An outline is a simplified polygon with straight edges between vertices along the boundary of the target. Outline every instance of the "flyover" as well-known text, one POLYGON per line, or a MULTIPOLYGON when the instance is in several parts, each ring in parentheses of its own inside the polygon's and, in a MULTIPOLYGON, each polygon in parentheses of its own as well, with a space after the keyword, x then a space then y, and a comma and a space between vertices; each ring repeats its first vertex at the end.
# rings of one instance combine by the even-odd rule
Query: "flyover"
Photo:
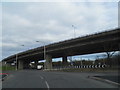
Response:
MULTIPOLYGON (((120 32, 120 28, 116 28, 111 30, 102 32, 89 35, 88 35, 81 37, 71 39, 51 44, 45 46, 45 61, 46 59, 44 66, 45 69, 52 69, 52 58, 57 58, 62 57, 63 61, 63 63, 64 65, 67 61, 67 56, 81 55, 86 54, 98 53, 102 52, 119 51, 120 49, 120 37, 119 39, 120 32)), ((44 46, 40 46, 42 47, 39 47, 22 52, 18 53, 17 54, 17 65, 18 69, 22 69, 27 66, 31 61, 35 61, 35 62, 37 66, 38 60, 43 60, 44 58, 44 46)), ((16 54, 11 56, 10 56, 2 60, 4 62, 10 63, 16 60, 16 54)))

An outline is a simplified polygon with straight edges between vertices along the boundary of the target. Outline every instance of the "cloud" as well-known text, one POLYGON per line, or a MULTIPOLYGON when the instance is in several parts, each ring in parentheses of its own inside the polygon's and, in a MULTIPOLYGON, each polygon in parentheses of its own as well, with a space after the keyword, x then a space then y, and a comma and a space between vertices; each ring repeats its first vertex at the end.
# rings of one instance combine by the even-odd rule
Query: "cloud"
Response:
POLYGON ((2 58, 2 42, 1 44, 2 40, 2 4, 0 2, 0 56, 1 54, 0 59, 2 58))
POLYGON ((46 2, 42 2, 40 3, 4 3, 3 6, 2 29, 3 46, 4 52, 2 53, 8 53, 4 55, 4 57, 14 53, 16 53, 17 47, 18 49, 21 44, 23 44, 27 47, 23 49, 25 50, 28 48, 33 48, 42 45, 42 43, 39 44, 34 42, 38 40, 48 43, 56 42, 75 37, 74 36, 73 29, 72 25, 74 25, 78 28, 75 29, 76 35, 76 37, 101 31, 106 30, 117 27, 117 23, 118 17, 117 19, 118 14, 117 9, 117 3, 113 2, 105 3, 96 3, 98 2, 90 3, 82 2, 78 3, 72 2, 66 2, 56 3, 54 2, 50 3, 46 2), (13 52, 5 52, 12 49, 9 48, 15 49, 15 51, 13 52))
MULTIPOLYGON (((2 2, 106 2, 106 0, 16 0, 18 1, 14 0, 2 0, 2 2)), ((107 0, 107 2, 119 2, 119 0, 107 0)))

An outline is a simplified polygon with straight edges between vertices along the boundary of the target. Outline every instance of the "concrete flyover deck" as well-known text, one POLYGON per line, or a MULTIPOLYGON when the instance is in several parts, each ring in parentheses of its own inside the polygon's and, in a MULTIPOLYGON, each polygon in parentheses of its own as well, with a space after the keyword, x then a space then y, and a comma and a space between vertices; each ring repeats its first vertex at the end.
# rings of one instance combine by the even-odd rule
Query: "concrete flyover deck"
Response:
MULTIPOLYGON (((98 53, 102 52, 111 51, 119 51, 120 49, 120 39, 118 35, 120 34, 120 29, 118 28, 116 29, 115 29, 99 33, 97 33, 90 35, 85 36, 72 39, 59 42, 51 44, 45 46, 46 55, 45 56, 46 61, 45 66, 46 69, 52 69, 52 58, 57 58, 61 57, 63 58, 63 62, 67 62, 67 56, 81 55, 86 54, 98 53)), ((44 46, 40 46, 42 47, 39 47, 22 52, 17 54, 18 56, 17 55, 18 64, 17 64, 19 69, 23 69, 24 66, 27 66, 30 61, 34 61, 43 60, 44 58, 44 46)), ((5 61, 8 63, 12 62, 16 60, 16 55, 13 55, 8 57, 4 59, 2 60, 5 61)))

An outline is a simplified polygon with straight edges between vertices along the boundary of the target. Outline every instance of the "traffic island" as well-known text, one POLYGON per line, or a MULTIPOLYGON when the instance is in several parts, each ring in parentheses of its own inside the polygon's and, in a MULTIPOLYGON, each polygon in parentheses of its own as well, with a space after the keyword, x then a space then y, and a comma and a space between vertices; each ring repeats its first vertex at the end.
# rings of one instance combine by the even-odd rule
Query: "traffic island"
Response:
POLYGON ((2 81, 6 80, 5 79, 8 75, 8 73, 0 73, 1 77, 0 80, 2 81))
POLYGON ((114 85, 118 86, 119 88, 120 86, 119 78, 120 76, 88 76, 88 78, 100 81, 114 85), (116 78, 115 79, 115 77, 116 77, 116 78), (117 79, 118 79, 118 80, 117 81, 117 79))

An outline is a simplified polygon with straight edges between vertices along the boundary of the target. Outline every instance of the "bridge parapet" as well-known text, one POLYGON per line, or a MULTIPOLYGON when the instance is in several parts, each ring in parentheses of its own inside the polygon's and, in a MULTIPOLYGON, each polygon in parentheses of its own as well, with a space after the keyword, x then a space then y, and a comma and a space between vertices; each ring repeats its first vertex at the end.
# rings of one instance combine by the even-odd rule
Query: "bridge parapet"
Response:
MULTIPOLYGON (((117 29, 113 29, 115 30, 99 33, 90 35, 82 37, 79 37, 74 39, 66 40, 61 42, 55 43, 48 45, 45 46, 46 51, 46 55, 47 55, 51 55, 52 58, 64 57, 65 55, 68 56, 79 55, 95 53, 100 52, 105 52, 104 48, 104 44, 109 44, 113 45, 113 49, 111 49, 111 51, 114 50, 116 51, 119 50, 119 45, 120 45, 119 43, 120 39, 118 35, 120 34, 120 30, 119 28, 117 29)), ((44 47, 42 46, 40 47, 38 47, 24 52, 18 53, 18 60, 27 60, 25 59, 32 60, 43 60, 44 58, 44 47)), ((12 61, 16 59, 16 55, 12 55, 12 56, 6 58, 2 61, 12 61)), ((46 57, 48 60, 46 63, 48 63, 49 59, 51 58, 48 56, 48 57, 46 56, 46 57)), ((47 66, 50 67, 52 66, 47 66)))

